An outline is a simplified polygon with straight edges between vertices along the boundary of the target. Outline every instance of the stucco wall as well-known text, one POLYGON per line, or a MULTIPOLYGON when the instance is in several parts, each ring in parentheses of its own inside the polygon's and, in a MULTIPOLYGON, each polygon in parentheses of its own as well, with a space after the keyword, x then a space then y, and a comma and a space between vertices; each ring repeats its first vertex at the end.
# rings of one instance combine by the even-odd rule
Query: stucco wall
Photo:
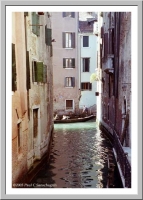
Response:
POLYGON ((79 14, 75 13, 75 18, 65 17, 63 19, 62 12, 54 12, 51 17, 52 21, 52 25, 53 39, 57 40, 53 44, 53 56, 54 54, 53 61, 53 75, 54 73, 53 81, 53 85, 54 97, 53 95, 54 103, 54 111, 61 111, 65 112, 65 100, 68 99, 74 100, 74 104, 77 108, 78 106, 78 71, 77 50, 77 41, 78 17, 77 19, 78 15, 79 14), (67 49, 63 48, 62 44, 62 32, 75 32, 75 48, 67 49), (67 69, 63 68, 63 58, 75 58, 75 68, 71 69, 67 69), (75 77, 75 87, 71 88, 65 88, 64 85, 64 81, 65 77, 75 77))
POLYGON ((23 175, 27 170, 27 153, 28 149, 27 144, 28 124, 27 109, 27 100, 26 79, 26 69, 25 48, 25 39, 24 18, 24 13, 18 12, 16 13, 12 13, 12 43, 15 44, 16 65, 17 79, 17 90, 14 92, 12 92, 12 182, 18 181, 22 174, 23 175), (21 135, 21 147, 19 152, 18 145, 18 129, 17 125, 20 121, 21 123, 21 128, 22 126, 21 135))
MULTIPOLYGON (((80 47, 79 45, 80 63, 80 82, 90 82, 90 77, 92 73, 95 73, 95 69, 97 68, 97 36, 93 35, 93 33, 84 33, 81 35, 79 35, 79 40, 80 47), (89 72, 83 72, 83 58, 90 58, 90 68, 89 72), (89 36, 89 47, 83 47, 83 35, 85 36, 89 36)), ((95 103, 96 105, 96 99, 95 93, 97 89, 97 83, 94 81, 92 84, 92 90, 90 91, 81 91, 81 96, 82 94, 80 101, 80 107, 84 107, 82 106, 85 105, 88 107, 93 106, 95 103)))

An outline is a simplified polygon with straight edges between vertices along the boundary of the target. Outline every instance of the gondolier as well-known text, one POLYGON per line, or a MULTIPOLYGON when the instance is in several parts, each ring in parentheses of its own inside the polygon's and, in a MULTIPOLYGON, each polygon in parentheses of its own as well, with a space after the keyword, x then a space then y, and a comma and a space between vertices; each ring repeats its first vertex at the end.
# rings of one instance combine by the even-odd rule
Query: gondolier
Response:
POLYGON ((84 113, 88 115, 88 109, 84 104, 83 108, 83 112, 81 113, 84 113))

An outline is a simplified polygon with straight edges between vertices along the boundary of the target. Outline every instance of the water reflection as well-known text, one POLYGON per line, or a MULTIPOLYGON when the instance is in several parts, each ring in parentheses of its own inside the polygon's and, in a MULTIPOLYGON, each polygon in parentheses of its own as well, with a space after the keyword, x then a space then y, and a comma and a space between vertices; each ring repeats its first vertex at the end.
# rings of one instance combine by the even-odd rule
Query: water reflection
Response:
POLYGON ((82 123, 66 124, 54 124, 54 135, 50 155, 49 164, 45 165, 33 181, 33 183, 40 183, 38 184, 47 183, 46 187, 63 188, 102 188, 106 187, 107 181, 107 170, 108 166, 107 161, 107 153, 111 148, 108 140, 102 137, 101 133, 95 121, 91 121, 82 123))

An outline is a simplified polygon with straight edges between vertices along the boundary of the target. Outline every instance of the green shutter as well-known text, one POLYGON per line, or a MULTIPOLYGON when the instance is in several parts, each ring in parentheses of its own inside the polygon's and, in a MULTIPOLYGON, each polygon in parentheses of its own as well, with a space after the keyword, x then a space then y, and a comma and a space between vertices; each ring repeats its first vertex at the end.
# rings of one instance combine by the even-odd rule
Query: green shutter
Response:
POLYGON ((47 83, 47 66, 45 64, 43 67, 43 82, 46 83, 47 83))
POLYGON ((30 72, 29 59, 29 51, 26 51, 26 86, 28 91, 31 87, 30 84, 30 72))
POLYGON ((47 46, 47 24, 45 27, 45 43, 47 46))
POLYGON ((48 42, 47 40, 47 45, 50 46, 53 44, 51 43, 52 37, 52 30, 48 28, 47 29, 47 38, 48 42))
POLYGON ((40 26, 36 26, 39 25, 39 15, 35 13, 37 12, 32 12, 32 31, 35 35, 40 36, 40 26))
POLYGON ((36 78, 37 82, 43 82, 43 62, 37 62, 36 65, 36 70, 37 68, 36 73, 36 78))
POLYGON ((12 44, 12 91, 16 91, 17 89, 16 74, 17 76, 16 71, 16 62, 15 49, 15 44, 12 44))
MULTIPOLYGON (((39 36, 40 36, 40 26, 36 26, 36 35, 39 36)), ((36 24, 39 25, 39 16, 40 15, 36 14, 36 24)))
POLYGON ((37 19, 36 12, 32 12, 32 31, 35 35, 36 33, 36 25, 35 27, 37 19))

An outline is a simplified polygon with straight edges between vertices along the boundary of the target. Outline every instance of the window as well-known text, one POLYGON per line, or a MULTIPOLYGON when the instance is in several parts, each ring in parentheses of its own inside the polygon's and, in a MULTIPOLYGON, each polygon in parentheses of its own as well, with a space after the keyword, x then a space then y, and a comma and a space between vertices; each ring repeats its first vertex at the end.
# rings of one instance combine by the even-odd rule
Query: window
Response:
POLYGON ((47 46, 52 46, 52 29, 47 28, 47 24, 45 27, 45 42, 47 46))
POLYGON ((83 72, 89 72, 90 60, 90 58, 83 58, 83 72))
POLYGON ((75 48, 75 33, 65 32, 63 34, 63 48, 75 48))
POLYGON ((17 89, 17 78, 16 75, 17 77, 16 70, 16 61, 15 48, 15 44, 12 44, 12 91, 16 91, 17 89))
POLYGON ((81 85, 81 90, 92 90, 92 83, 88 82, 82 82, 81 85))
POLYGON ((75 68, 75 59, 73 58, 63 58, 63 68, 75 68))
POLYGON ((31 87, 30 82, 30 71, 29 58, 29 51, 26 51, 26 87, 28 91, 31 87))
POLYGON ((83 47, 89 47, 89 36, 83 36, 83 47))
POLYGON ((40 36, 40 26, 38 26, 39 24, 39 16, 40 15, 36 14, 36 12, 32 12, 32 31, 35 35, 40 36))
POLYGON ((22 145, 22 126, 21 122, 17 124, 18 136, 18 152, 20 152, 22 145))
POLYGON ((108 50, 108 33, 105 33, 104 36, 104 58, 107 58, 108 50))
POLYGON ((63 17, 69 17, 74 18, 75 17, 75 13, 73 12, 63 12, 63 17))
POLYGON ((38 109, 33 109, 33 137, 36 138, 38 134, 38 109))
POLYGON ((66 100, 66 110, 73 110, 73 100, 66 100))
POLYGON ((65 87, 75 87, 75 77, 65 77, 65 87))
POLYGON ((46 83, 47 81, 47 66, 42 64, 44 63, 42 62, 33 61, 32 64, 32 81, 35 82, 39 82, 46 83))

